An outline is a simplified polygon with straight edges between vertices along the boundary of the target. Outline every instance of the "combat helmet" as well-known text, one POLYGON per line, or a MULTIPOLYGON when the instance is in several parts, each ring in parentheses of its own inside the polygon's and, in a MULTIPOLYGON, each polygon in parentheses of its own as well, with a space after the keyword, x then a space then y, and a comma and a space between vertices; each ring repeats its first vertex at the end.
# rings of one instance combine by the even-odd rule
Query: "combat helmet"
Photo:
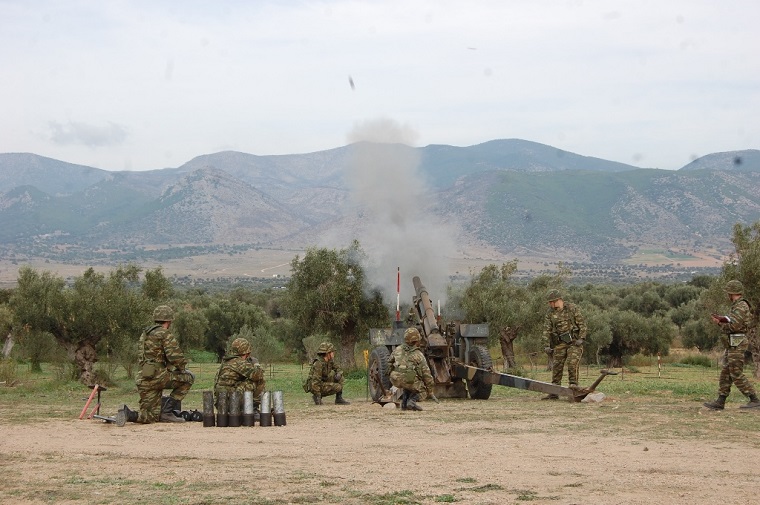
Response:
POLYGON ((156 322, 168 322, 173 321, 174 313, 172 308, 166 305, 162 305, 155 308, 153 314, 153 320, 156 322))
POLYGON ((732 280, 727 282, 724 289, 727 294, 743 294, 743 284, 738 280, 732 280))
POLYGON ((250 343, 246 339, 242 338, 237 338, 231 343, 230 348, 231 354, 238 356, 243 356, 252 352, 252 347, 250 343))
POLYGON ((419 332, 416 328, 412 327, 407 329, 404 334, 404 340, 407 345, 412 345, 421 341, 421 337, 419 332))
POLYGON ((552 302, 562 298, 560 291, 556 289, 552 289, 547 292, 546 297, 546 301, 548 302, 552 302))
POLYGON ((322 342, 319 347, 318 346, 317 353, 318 355, 325 354, 336 351, 332 343, 326 342, 322 342))

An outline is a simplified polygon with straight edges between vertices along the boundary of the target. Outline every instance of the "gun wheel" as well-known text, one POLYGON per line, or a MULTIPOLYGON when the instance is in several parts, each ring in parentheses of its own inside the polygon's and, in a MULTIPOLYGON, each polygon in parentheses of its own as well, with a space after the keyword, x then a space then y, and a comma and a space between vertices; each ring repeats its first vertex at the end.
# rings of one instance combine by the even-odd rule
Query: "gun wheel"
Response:
POLYGON ((368 379, 370 396, 374 402, 378 402, 383 396, 383 389, 389 390, 391 386, 390 381, 388 367, 388 360, 390 353, 386 347, 378 347, 372 350, 369 358, 368 379))
MULTIPOLYGON (((490 354, 485 346, 479 345, 475 345, 469 350, 468 361, 470 366, 488 370, 492 369, 493 364, 490 354)), ((471 399, 479 399, 484 400, 489 398, 492 390, 492 384, 483 382, 482 378, 480 373, 476 373, 472 379, 467 381, 468 392, 471 399)))

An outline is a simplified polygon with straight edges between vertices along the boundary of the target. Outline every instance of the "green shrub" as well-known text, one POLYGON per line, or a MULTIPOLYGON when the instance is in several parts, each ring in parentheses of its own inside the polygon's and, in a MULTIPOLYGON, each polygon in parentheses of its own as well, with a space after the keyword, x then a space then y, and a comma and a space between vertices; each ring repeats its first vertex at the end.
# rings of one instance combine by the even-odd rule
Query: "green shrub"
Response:
POLYGON ((697 366, 701 366, 707 368, 712 368, 713 362, 708 356, 702 355, 692 355, 682 358, 679 362, 680 364, 697 366))
POLYGON ((516 365, 518 366, 508 368, 506 372, 507 374, 516 376, 521 377, 528 377, 527 372, 520 365, 516 365))
POLYGON ((216 353, 200 349, 192 349, 187 351, 186 355, 190 361, 197 363, 217 363, 218 361, 216 353))
POLYGON ((12 359, 2 359, 0 362, 0 383, 6 386, 13 386, 18 379, 18 367, 16 361, 12 359))

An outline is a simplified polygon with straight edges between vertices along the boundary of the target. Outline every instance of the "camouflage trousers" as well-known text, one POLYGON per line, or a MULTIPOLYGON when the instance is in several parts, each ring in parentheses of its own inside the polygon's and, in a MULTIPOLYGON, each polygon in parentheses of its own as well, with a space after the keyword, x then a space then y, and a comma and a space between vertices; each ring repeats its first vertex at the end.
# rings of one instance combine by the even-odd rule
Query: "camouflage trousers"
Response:
POLYGON ((253 391, 253 402, 255 411, 259 409, 261 396, 266 386, 265 380, 255 382, 248 380, 239 383, 234 387, 218 387, 214 389, 215 401, 215 406, 218 411, 218 393, 225 390, 228 394, 234 391, 239 391, 240 395, 241 408, 243 405, 244 397, 243 393, 247 391, 253 391))
POLYGON ((424 382, 424 381, 418 378, 413 382, 405 382, 403 376, 400 372, 394 370, 394 371, 390 373, 390 381, 393 386, 411 393, 421 393, 424 398, 427 394, 427 387, 424 382))
POLYGON ((335 394, 342 393, 343 387, 343 381, 342 377, 340 382, 322 382, 321 386, 318 391, 318 389, 314 387, 312 389, 312 393, 322 397, 330 396, 335 394))
POLYGON ((579 368, 580 362, 583 352, 583 347, 564 343, 560 343, 554 347, 552 355, 552 384, 561 385, 562 378, 565 365, 567 362, 567 367, 570 385, 578 385, 579 368))
POLYGON ((144 424, 157 423, 159 420, 161 409, 161 399, 164 389, 172 389, 169 396, 175 400, 182 401, 190 389, 194 381, 193 377, 189 373, 170 372, 160 374, 157 378, 148 380, 139 380, 137 384, 137 388, 140 398, 139 404, 140 410, 137 422, 144 424))
POLYGON ((755 395, 755 389, 745 375, 743 370, 744 366, 744 349, 727 349, 724 354, 723 365, 720 373, 719 382, 719 394, 725 396, 729 396, 732 383, 746 396, 755 395))

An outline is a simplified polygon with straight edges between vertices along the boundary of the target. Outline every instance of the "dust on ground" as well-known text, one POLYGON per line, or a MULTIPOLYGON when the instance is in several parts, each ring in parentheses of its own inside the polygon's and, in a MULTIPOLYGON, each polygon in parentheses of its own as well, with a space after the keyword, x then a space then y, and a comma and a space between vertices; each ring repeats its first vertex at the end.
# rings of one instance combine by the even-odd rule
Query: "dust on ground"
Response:
POLYGON ((753 501, 760 484, 760 433, 760 413, 741 412, 733 402, 724 412, 709 412, 696 402, 639 401, 608 398, 597 404, 540 401, 538 394, 526 393, 520 396, 483 401, 445 400, 439 405, 424 402, 425 412, 394 411, 358 398, 350 406, 310 405, 307 398, 286 399, 286 426, 219 428, 198 423, 114 426, 94 420, 44 420, 37 411, 25 426, 0 419, 0 452, 3 480, 0 502, 23 504, 52 503, 319 503, 430 504, 447 502, 493 504, 530 502, 552 504, 745 504, 753 501))

